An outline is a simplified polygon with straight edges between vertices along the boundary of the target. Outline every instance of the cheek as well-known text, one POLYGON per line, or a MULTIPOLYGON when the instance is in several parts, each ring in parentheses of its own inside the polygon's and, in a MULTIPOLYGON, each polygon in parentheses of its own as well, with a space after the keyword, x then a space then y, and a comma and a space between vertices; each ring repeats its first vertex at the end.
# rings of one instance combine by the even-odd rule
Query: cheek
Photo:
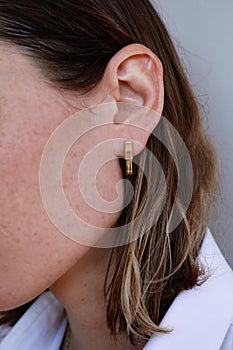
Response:
MULTIPOLYGON (((49 218, 43 206, 39 186, 39 172, 41 157, 45 146, 51 134, 64 119, 64 110, 57 108, 55 104, 50 105, 41 100, 37 105, 22 105, 20 110, 9 110, 10 118, 10 123, 6 123, 0 131, 0 260, 0 310, 11 309, 23 304, 32 299, 50 286, 73 266, 90 248, 72 241, 58 231, 49 218)), ((68 154, 64 168, 64 189, 69 203, 78 216, 94 226, 111 227, 121 213, 105 214, 90 208, 84 200, 77 186, 77 170, 83 155, 94 146, 96 142, 101 142, 102 138, 98 141, 98 134, 83 141, 68 154)), ((98 175, 96 185, 100 196, 107 201, 113 201, 116 197, 116 183, 122 178, 117 159, 103 166, 98 175)), ((87 173, 85 185, 87 189, 92 179, 92 173, 87 173)), ((123 191, 120 196, 123 198, 123 191)), ((34 100, 39 100, 37 96, 34 100)))
POLYGON ((97 152, 94 150, 105 141, 109 139, 109 133, 107 129, 102 128, 102 134, 98 131, 93 131, 82 137, 82 141, 74 143, 65 159, 62 170, 62 177, 63 189, 68 203, 78 217, 85 222, 93 226, 109 228, 115 224, 120 215, 123 205, 124 190, 122 182, 117 185, 122 178, 122 173, 120 168, 118 159, 113 159, 109 160, 108 156, 103 149, 97 152))
MULTIPOLYGON (((37 114, 31 110, 28 116, 24 113, 24 119, 15 118, 13 123, 4 126, 0 133, 0 160, 1 164, 0 171, 0 289, 0 310, 10 309, 27 302, 47 288, 80 259, 89 248, 77 244, 68 239, 57 230, 49 219, 43 207, 39 189, 39 169, 41 154, 51 131, 56 125, 44 126, 45 114, 37 114), (35 122, 31 118, 31 114, 35 118, 35 122)), ((46 114, 52 113, 52 110, 47 110, 46 114)), ((22 115, 16 112, 16 116, 22 115)), ((58 110, 56 115, 60 115, 58 110)))

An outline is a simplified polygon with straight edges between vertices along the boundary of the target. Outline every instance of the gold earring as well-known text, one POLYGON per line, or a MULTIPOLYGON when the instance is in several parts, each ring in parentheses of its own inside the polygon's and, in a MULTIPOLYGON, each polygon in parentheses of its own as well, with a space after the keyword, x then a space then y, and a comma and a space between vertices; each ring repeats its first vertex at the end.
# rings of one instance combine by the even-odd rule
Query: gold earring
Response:
POLYGON ((133 175, 133 171, 132 164, 133 157, 132 142, 130 141, 126 141, 125 144, 125 152, 126 168, 126 173, 127 177, 129 175, 133 175))

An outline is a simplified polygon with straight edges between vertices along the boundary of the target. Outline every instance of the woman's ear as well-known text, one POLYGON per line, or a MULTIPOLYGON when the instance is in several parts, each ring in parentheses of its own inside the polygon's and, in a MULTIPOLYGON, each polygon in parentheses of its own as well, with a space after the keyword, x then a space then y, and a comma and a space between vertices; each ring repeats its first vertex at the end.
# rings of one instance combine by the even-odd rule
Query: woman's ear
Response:
MULTIPOLYGON (((157 125, 161 117, 164 103, 163 67, 158 57, 149 49, 143 45, 139 44, 132 44, 125 47, 116 54, 110 62, 105 73, 108 77, 108 82, 111 86, 111 90, 114 95, 115 102, 130 103, 139 107, 133 108, 131 113, 123 113, 122 108, 112 121, 116 124, 116 134, 118 138, 122 138, 130 140, 135 143, 134 148, 134 155, 140 153, 145 146, 150 135, 157 125)), ((114 144, 116 155, 119 156, 124 154, 124 143, 116 140, 114 144)))

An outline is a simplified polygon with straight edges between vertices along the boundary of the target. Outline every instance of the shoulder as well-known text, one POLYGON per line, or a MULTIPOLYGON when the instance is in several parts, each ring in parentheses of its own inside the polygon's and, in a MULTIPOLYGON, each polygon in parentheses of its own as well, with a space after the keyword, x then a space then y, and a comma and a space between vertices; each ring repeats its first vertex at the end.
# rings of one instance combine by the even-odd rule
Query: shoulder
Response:
POLYGON ((151 349, 165 350, 169 349, 178 350, 185 349, 194 350, 198 349, 225 350, 233 350, 233 272, 220 250, 211 232, 207 229, 198 259, 206 268, 209 277, 205 283, 190 290, 182 291, 176 298, 168 310, 160 324, 163 327, 173 329, 171 333, 167 335, 161 334, 153 336, 146 345, 144 350, 153 350, 151 349))

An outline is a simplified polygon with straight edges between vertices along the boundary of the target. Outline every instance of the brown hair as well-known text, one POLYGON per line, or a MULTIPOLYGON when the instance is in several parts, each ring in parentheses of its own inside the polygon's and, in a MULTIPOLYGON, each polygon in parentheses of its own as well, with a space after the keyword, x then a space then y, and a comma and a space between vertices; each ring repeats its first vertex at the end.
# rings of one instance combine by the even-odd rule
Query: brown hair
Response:
MULTIPOLYGON (((188 150, 192 163, 194 175, 192 198, 186 211, 181 201, 177 204, 177 193, 178 173, 172 156, 158 138, 151 135, 146 146, 158 160, 166 178, 167 194, 166 202, 156 223, 151 226, 151 221, 157 216, 163 192, 159 179, 160 169, 155 167, 146 152, 141 152, 138 156, 138 166, 134 165, 134 174, 131 180, 134 188, 134 195, 132 201, 122 212, 118 225, 124 225, 134 220, 147 204, 150 215, 144 217, 136 227, 132 223, 128 233, 144 231, 140 238, 127 245, 113 248, 111 259, 115 265, 114 277, 108 282, 108 273, 106 274, 105 293, 107 300, 107 324, 114 336, 119 332, 126 332, 132 342, 148 339, 152 334, 169 332, 158 325, 174 299, 180 291, 189 289, 206 281, 205 268, 199 264, 197 258, 207 226, 211 203, 217 182, 217 159, 203 127, 197 102, 169 35, 156 10, 148 0, 136 0, 132 1, 118 0, 14 0, 0 2, 0 36, 4 41, 18 45, 24 53, 34 58, 48 82, 61 89, 74 90, 86 94, 99 84, 103 76, 107 63, 118 50, 131 43, 140 43, 151 49, 159 58, 163 64, 165 96, 163 115, 171 123, 181 136, 188 150), (175 205, 182 216, 180 224, 171 232, 167 234, 166 227, 175 205), (144 177, 145 166, 149 175, 144 177)), ((30 304, 4 313, 1 324, 9 322, 13 325, 30 304)), ((171 136, 162 120, 159 125, 159 132, 172 147, 171 136)), ((123 171, 124 162, 119 161, 123 171)), ((125 199, 127 196, 127 188, 125 188, 125 199)))

